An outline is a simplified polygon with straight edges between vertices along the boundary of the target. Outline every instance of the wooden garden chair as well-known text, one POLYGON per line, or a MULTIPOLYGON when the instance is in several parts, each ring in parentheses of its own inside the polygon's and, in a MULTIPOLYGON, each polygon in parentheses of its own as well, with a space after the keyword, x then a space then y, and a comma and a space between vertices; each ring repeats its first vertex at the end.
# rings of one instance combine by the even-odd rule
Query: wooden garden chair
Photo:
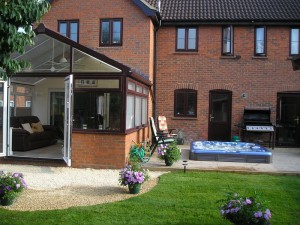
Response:
POLYGON ((150 117, 150 125, 152 133, 152 143, 150 147, 151 155, 152 155, 159 144, 169 144, 173 142, 174 142, 175 139, 171 137, 169 137, 162 133, 158 133, 155 125, 153 117, 150 117))
POLYGON ((166 122, 166 117, 164 116, 159 116, 157 117, 158 129, 158 133, 164 134, 165 135, 170 138, 174 138, 174 140, 177 136, 177 135, 174 131, 177 129, 168 129, 167 120, 166 122))

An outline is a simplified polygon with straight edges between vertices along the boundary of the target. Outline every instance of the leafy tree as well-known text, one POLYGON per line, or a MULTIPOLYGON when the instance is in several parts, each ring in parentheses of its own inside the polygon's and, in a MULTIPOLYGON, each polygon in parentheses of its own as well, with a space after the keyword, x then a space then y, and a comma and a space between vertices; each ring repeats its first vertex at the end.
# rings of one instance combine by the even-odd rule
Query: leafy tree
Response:
POLYGON ((30 65, 28 62, 15 60, 10 57, 12 52, 18 52, 21 54, 23 54, 25 50, 25 46, 34 44, 33 39, 35 34, 32 28, 34 22, 36 22, 40 20, 44 14, 48 12, 50 5, 47 0, 0 0, 0 77, 4 79, 22 70, 30 65))

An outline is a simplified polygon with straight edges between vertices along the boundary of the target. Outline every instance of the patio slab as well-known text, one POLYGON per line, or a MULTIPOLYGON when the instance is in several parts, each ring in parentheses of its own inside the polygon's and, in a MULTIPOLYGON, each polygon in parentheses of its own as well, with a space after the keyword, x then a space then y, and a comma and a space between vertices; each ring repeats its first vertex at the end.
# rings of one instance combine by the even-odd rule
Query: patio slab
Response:
POLYGON ((271 163, 255 163, 233 162, 207 161, 197 161, 189 159, 189 153, 190 145, 180 145, 182 156, 181 160, 175 163, 170 167, 165 166, 164 162, 158 159, 156 152, 153 155, 149 162, 144 165, 144 167, 150 170, 174 170, 183 169, 183 161, 187 161, 187 170, 212 171, 244 172, 251 173, 268 173, 283 174, 300 175, 300 148, 279 148, 269 149, 273 154, 271 163))

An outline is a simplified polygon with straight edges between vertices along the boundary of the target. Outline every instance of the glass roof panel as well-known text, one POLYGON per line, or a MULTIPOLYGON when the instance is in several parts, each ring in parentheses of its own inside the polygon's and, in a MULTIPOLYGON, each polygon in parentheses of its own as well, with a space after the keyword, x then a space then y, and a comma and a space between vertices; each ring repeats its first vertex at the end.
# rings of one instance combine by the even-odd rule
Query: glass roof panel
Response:
POLYGON ((21 72, 38 72, 42 73, 57 72, 70 72, 70 46, 66 44, 48 36, 44 34, 40 34, 35 37, 35 46, 26 47, 25 53, 23 55, 17 54, 12 55, 13 58, 21 60, 25 60, 31 63, 31 67, 26 69, 21 72))
POLYGON ((21 55, 17 53, 12 54, 12 58, 20 60, 25 60, 31 63, 31 67, 24 70, 21 72, 40 73, 48 73, 71 72, 82 72, 89 73, 87 72, 112 73, 118 73, 123 71, 98 59, 84 52, 74 48, 74 58, 73 71, 70 71, 70 60, 71 46, 53 38, 45 34, 40 34, 35 37, 35 45, 25 48, 25 53, 21 55))
POLYGON ((102 61, 79 50, 78 49, 74 49, 74 59, 73 72, 103 72, 107 73, 116 72, 121 72, 121 70, 102 61))

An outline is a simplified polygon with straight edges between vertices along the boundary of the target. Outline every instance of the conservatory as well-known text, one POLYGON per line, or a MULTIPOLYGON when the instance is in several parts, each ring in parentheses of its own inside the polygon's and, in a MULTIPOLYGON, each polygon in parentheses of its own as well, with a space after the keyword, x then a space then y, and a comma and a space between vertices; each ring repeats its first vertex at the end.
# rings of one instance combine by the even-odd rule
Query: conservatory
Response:
POLYGON ((152 105, 149 99, 151 83, 148 77, 135 72, 130 68, 106 56, 77 43, 47 28, 42 24, 36 28, 35 45, 26 48, 24 55, 12 54, 13 59, 30 61, 30 67, 1 83, 1 117, 3 149, 0 155, 6 158, 15 157, 30 159, 35 158, 64 160, 68 166, 77 167, 106 168, 119 168, 124 166, 129 152, 132 141, 141 141, 147 139, 149 134, 147 119, 149 115, 148 105, 152 105))

